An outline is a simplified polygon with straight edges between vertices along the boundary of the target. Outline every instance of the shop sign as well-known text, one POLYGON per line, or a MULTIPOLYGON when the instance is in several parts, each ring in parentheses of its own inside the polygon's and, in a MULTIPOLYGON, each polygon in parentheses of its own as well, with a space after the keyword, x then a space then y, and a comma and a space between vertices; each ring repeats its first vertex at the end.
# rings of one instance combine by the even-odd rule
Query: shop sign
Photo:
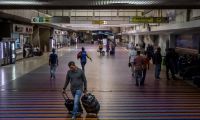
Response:
POLYGON ((23 25, 17 24, 13 24, 13 32, 16 33, 21 33, 32 34, 33 32, 33 27, 31 26, 23 25))
POLYGON ((135 23, 168 23, 169 21, 168 22, 168 17, 143 17, 133 16, 135 17, 130 17, 130 22, 135 23))
POLYGON ((54 34, 59 35, 61 35, 62 32, 59 30, 54 30, 54 34))

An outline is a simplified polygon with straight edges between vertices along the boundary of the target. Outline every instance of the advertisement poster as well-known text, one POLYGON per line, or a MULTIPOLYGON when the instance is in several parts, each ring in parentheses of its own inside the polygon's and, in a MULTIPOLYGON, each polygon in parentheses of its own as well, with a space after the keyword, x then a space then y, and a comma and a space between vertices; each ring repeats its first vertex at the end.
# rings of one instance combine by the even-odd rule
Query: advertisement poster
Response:
POLYGON ((200 36, 199 34, 184 34, 180 35, 177 35, 176 38, 176 47, 184 48, 193 49, 198 49, 199 44, 200 36))

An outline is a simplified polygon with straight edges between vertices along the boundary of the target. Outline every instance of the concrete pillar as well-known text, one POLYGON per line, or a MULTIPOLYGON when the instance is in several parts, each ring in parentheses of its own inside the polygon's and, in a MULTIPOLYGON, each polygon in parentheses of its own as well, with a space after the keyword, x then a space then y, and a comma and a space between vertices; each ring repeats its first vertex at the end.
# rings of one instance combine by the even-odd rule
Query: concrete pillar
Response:
POLYGON ((176 38, 174 34, 171 34, 169 38, 169 48, 175 48, 176 46, 176 38))
POLYGON ((49 45, 49 38, 51 37, 50 32, 50 28, 39 28, 40 43, 41 47, 40 45, 42 51, 46 52, 50 50, 49 45))
POLYGON ((166 50, 169 39, 169 35, 165 34, 160 34, 159 37, 159 44, 158 45, 161 49, 161 53, 163 56, 167 53, 166 52, 165 50, 166 50))
POLYGON ((40 49, 40 41, 39 32, 39 28, 36 24, 34 27, 33 25, 33 31, 32 38, 32 42, 33 46, 39 46, 40 49))
POLYGON ((120 33, 120 27, 111 27, 110 30, 114 33, 120 33))
POLYGON ((139 35, 135 35, 135 45, 139 43, 140 38, 139 35))

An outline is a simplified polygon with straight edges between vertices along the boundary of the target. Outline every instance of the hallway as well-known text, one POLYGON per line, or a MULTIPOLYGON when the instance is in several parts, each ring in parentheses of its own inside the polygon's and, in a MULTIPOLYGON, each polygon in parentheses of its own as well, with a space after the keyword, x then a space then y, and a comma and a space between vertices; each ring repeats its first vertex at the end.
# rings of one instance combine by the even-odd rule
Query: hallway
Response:
MULTIPOLYGON (((115 56, 98 56, 96 46, 87 45, 85 48, 93 59, 92 63, 88 60, 86 67, 86 77, 88 81, 88 92, 92 92, 96 96, 100 103, 101 109, 97 117, 98 118, 90 118, 93 116, 86 115, 85 111, 79 120, 93 120, 100 119, 111 120, 109 119, 118 120, 126 119, 133 120, 151 120, 159 119, 166 120, 170 119, 183 120, 198 120, 200 117, 200 90, 192 86, 181 80, 166 80, 163 71, 161 74, 161 80, 154 80, 154 71, 152 67, 148 70, 146 78, 145 85, 140 87, 135 86, 135 82, 131 77, 131 73, 128 67, 128 53, 124 48, 118 47, 115 56)), ((33 62, 28 62, 27 64, 19 62, 14 65, 16 67, 6 66, 0 68, 0 79, 1 77, 0 86, 0 120, 23 120, 21 119, 30 120, 66 120, 71 118, 71 115, 67 114, 67 110, 64 105, 64 100, 62 97, 61 93, 68 68, 68 62, 72 60, 80 67, 80 62, 76 59, 76 55, 82 46, 78 46, 78 49, 74 48, 66 48, 59 50, 58 54, 59 56, 59 64, 56 75, 56 80, 50 80, 48 61, 48 55, 29 59, 33 62), (15 73, 11 72, 15 69, 15 73), (16 77, 10 77, 12 76, 18 76, 16 77)), ((71 96, 70 92, 68 91, 69 95, 71 96)))

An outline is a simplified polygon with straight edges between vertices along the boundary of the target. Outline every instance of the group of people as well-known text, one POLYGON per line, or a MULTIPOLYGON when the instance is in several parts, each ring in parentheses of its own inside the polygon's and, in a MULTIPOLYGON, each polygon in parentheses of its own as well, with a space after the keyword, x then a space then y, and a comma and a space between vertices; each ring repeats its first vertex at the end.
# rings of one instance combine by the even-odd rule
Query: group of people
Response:
POLYGON ((139 49, 135 46, 133 44, 129 44, 128 47, 130 49, 129 52, 129 65, 132 69, 132 74, 136 80, 136 85, 144 85, 144 82, 146 74, 146 70, 149 69, 149 64, 151 59, 155 67, 155 78, 156 80, 160 80, 160 77, 161 67, 163 63, 163 61, 166 66, 166 76, 167 80, 170 80, 169 71, 171 74, 171 76, 173 80, 177 79, 177 77, 175 76, 178 72, 177 67, 178 60, 178 56, 174 49, 170 48, 166 49, 166 55, 164 59, 162 57, 161 52, 161 48, 159 47, 157 48, 155 52, 154 53, 154 48, 153 46, 148 44, 147 48, 144 53, 144 56, 140 56, 140 49, 139 49))
MULTIPOLYGON (((70 87, 71 93, 74 99, 74 103, 73 110, 71 114, 72 114, 72 119, 76 119, 76 117, 82 113, 83 113, 83 109, 79 110, 80 100, 82 94, 85 93, 86 95, 87 91, 87 81, 85 75, 85 66, 87 62, 87 58, 91 60, 92 62, 92 59, 85 50, 85 49, 83 46, 82 49, 77 55, 77 59, 80 59, 80 64, 81 62, 82 69, 81 69, 76 66, 74 61, 70 61, 68 64, 69 69, 66 76, 66 80, 64 85, 63 90, 62 92, 65 93, 65 89, 66 89, 69 83, 70 83, 70 87)), ((52 52, 49 57, 50 75, 50 79, 54 79, 56 78, 55 75, 56 68, 58 65, 58 56, 56 53, 55 49, 52 49, 52 52)))
POLYGON ((42 55, 42 52, 38 46, 33 47, 33 45, 29 43, 27 43, 23 45, 23 57, 26 58, 27 57, 40 56, 42 55))
MULTIPOLYGON (((115 49, 116 45, 115 42, 112 41, 108 39, 106 41, 106 46, 105 44, 106 48, 106 54, 109 55, 114 55, 115 53, 115 49)), ((103 46, 104 48, 103 41, 99 40, 98 45, 98 50, 100 53, 100 55, 104 55, 103 46)))

